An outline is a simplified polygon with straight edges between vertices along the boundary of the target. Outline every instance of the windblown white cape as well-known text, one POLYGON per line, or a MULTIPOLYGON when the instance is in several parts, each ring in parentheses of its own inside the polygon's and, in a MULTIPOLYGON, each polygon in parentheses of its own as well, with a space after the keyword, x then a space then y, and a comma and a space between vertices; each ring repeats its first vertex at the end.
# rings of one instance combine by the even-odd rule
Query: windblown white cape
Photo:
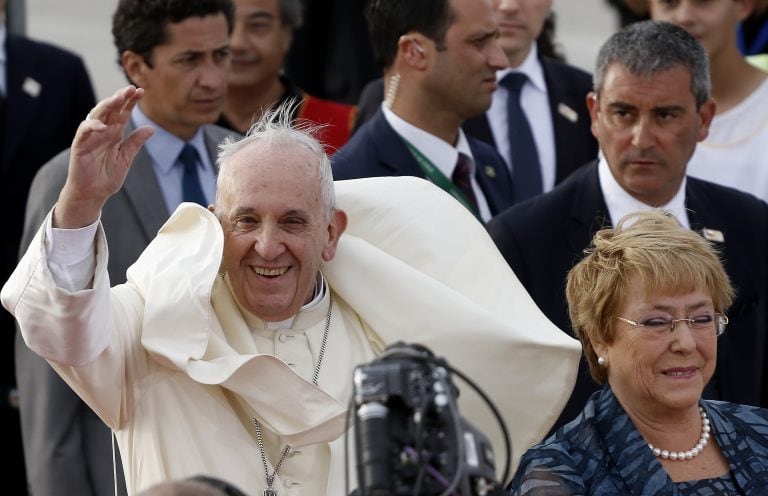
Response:
MULTIPOLYGON (((49 362, 117 434, 130 494, 165 479, 204 473, 219 476, 252 493, 264 489, 264 474, 250 416, 254 415, 283 442, 299 447, 326 442, 329 467, 324 494, 344 494, 343 432, 355 359, 371 358, 386 345, 399 340, 423 344, 478 383, 502 412, 512 435, 514 466, 524 451, 547 433, 571 392, 580 355, 579 344, 549 322, 529 297, 479 222, 452 198, 426 180, 398 176, 336 182, 338 207, 348 212, 350 222, 333 261, 321 267, 338 303, 330 333, 336 344, 329 344, 318 389, 274 356, 259 353, 248 336, 248 328, 218 273, 224 239, 218 220, 207 210, 187 203, 179 207, 129 272, 129 283, 110 289, 106 271, 107 247, 101 230, 97 239, 97 266, 92 289, 71 293, 56 287, 47 266, 42 228, 2 292, 2 304, 17 317, 26 343, 49 362)), ((469 388, 457 382, 461 390, 460 413, 493 440, 498 464, 504 463, 502 437, 489 410, 469 388)), ((280 494, 321 494, 321 487, 284 487, 279 481, 280 494)))

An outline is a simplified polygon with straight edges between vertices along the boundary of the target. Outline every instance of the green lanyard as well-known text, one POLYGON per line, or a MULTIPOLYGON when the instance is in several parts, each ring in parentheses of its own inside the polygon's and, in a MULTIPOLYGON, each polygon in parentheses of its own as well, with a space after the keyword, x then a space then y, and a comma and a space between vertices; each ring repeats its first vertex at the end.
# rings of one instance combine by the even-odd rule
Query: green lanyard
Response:
POLYGON ((451 195, 459 201, 477 218, 482 222, 479 213, 475 207, 469 203, 464 193, 450 180, 424 155, 414 146, 402 137, 404 143, 408 148, 429 180, 451 195))

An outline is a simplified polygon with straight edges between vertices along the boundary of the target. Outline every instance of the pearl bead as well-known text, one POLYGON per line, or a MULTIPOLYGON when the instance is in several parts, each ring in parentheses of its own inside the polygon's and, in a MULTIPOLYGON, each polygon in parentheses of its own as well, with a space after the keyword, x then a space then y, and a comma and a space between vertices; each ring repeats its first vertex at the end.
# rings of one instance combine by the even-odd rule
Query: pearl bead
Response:
POLYGON ((710 422, 703 407, 699 406, 699 410, 702 423, 702 429, 701 436, 697 444, 689 450, 685 451, 672 452, 655 447, 650 442, 648 445, 654 456, 674 461, 689 460, 699 455, 707 444, 710 437, 711 427, 710 422))

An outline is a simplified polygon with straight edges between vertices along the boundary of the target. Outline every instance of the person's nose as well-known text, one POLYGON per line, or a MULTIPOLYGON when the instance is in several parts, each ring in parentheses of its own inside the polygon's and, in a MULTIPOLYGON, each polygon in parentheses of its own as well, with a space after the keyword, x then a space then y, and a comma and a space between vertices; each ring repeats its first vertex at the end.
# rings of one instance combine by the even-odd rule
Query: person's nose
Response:
POLYGON ((640 117, 634 124, 632 131, 632 145, 638 149, 643 150, 652 147, 655 140, 654 124, 652 123, 650 118, 640 117))
POLYGON ((489 43, 488 61, 489 67, 496 71, 506 69, 509 65, 508 59, 502 48, 498 38, 496 38, 489 43))
POLYGON ((199 67, 199 72, 197 81, 198 85, 210 90, 218 90, 226 84, 226 74, 230 64, 229 57, 224 60, 217 60, 211 58, 199 67))
POLYGON ((677 8, 672 12, 669 21, 682 27, 688 29, 693 25, 694 25, 697 19, 695 7, 692 6, 690 2, 681 2, 677 8))
POLYGON ((520 0, 496 0, 495 4, 496 8, 499 12, 503 12, 507 14, 513 13, 519 11, 520 5, 520 0))
POLYGON ((273 260, 280 256, 285 250, 285 246, 280 229, 277 226, 265 225, 256 231, 254 243, 254 249, 261 258, 265 260, 273 260))
POLYGON ((235 22, 234 24, 232 33, 230 37, 230 47, 232 51, 241 51, 245 49, 246 45, 246 41, 245 30, 242 22, 235 22))
POLYGON ((696 340, 695 335, 690 323, 687 319, 680 319, 675 321, 674 328, 671 333, 671 340, 672 338, 671 348, 673 351, 684 352, 689 352, 696 348, 696 340))

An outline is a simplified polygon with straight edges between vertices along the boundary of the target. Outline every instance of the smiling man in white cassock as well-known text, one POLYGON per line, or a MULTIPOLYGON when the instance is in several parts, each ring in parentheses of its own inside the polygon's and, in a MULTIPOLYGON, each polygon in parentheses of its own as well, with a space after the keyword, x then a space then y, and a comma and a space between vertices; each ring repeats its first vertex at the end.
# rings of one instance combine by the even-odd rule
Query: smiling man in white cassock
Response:
MULTIPOLYGON (((2 292, 2 304, 16 316, 26 343, 49 362, 114 431, 123 459, 129 494, 159 482, 204 472, 230 482, 253 494, 269 491, 282 495, 342 494, 345 484, 344 429, 354 367, 372 359, 392 342, 402 340, 424 344, 474 380, 492 397, 511 429, 515 461, 550 428, 571 391, 580 352, 577 344, 543 317, 496 249, 480 223, 462 206, 428 181, 412 178, 376 178, 334 183, 326 154, 309 132, 290 127, 287 106, 265 116, 243 140, 221 146, 216 204, 206 209, 190 203, 180 206, 128 273, 128 282, 111 288, 106 270, 108 251, 99 218, 102 205, 120 188, 134 156, 153 130, 140 127, 124 140, 122 130, 143 91, 129 86, 100 102, 81 125, 74 139, 68 178, 57 203, 2 292)), ((462 413, 492 439, 496 452, 502 452, 503 440, 493 418, 478 397, 463 393, 459 403, 462 413)))

